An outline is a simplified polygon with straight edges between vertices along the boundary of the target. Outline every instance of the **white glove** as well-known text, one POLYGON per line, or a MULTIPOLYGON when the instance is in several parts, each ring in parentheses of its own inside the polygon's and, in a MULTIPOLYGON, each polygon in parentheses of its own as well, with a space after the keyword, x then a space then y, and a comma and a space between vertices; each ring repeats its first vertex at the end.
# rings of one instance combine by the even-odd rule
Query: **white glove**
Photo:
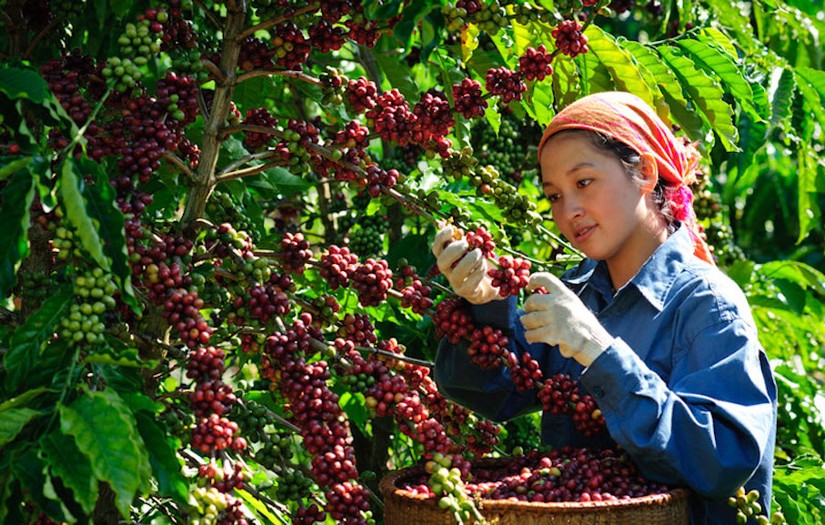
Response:
POLYGON ((504 299, 498 294, 498 289, 492 286, 492 279, 487 275, 488 265, 479 248, 468 251, 469 246, 464 238, 456 240, 454 236, 457 230, 453 226, 449 225, 440 230, 436 235, 432 245, 432 252, 436 256, 439 269, 446 277, 455 293, 474 304, 483 304, 496 299, 504 299))
POLYGON ((525 339, 530 343, 541 342, 552 345, 558 345, 561 354, 567 358, 573 358, 585 367, 589 366, 612 342, 614 338, 608 333, 595 316, 568 287, 550 273, 539 272, 531 275, 528 287, 531 291, 542 286, 549 294, 532 294, 524 303, 525 314, 521 317, 521 321, 526 330, 525 339))

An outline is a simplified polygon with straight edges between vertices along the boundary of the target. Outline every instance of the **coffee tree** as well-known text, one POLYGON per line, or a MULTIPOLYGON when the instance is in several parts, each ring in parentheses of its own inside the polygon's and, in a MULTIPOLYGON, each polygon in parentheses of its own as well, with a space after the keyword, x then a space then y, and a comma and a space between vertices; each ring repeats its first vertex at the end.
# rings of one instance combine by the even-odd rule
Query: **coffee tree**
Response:
POLYGON ((825 434, 815 400, 821 379, 825 285, 821 217, 825 80, 819 36, 825 28, 813 2, 634 1, 371 1, 111 1, 3 0, 0 66, 0 183, 2 323, 0 329, 0 520, 4 522, 380 523, 377 480, 390 470, 426 463, 432 489, 461 521, 476 514, 461 488, 472 459, 539 447, 534 416, 497 426, 440 396, 429 365, 440 337, 465 342, 479 367, 509 366, 519 389, 536 390, 547 410, 575 413, 584 433, 604 432, 596 403, 565 376, 545 377, 535 362, 513 360, 502 332, 474 324, 465 303, 453 296, 434 267, 428 245, 439 224, 451 222, 492 261, 502 295, 522 295, 530 270, 562 271, 581 257, 556 232, 539 191, 535 144, 554 113, 584 93, 621 89, 637 94, 707 155, 696 193, 699 217, 720 264, 748 292, 766 350, 774 361, 781 394, 774 500, 792 523, 819 523, 825 434))

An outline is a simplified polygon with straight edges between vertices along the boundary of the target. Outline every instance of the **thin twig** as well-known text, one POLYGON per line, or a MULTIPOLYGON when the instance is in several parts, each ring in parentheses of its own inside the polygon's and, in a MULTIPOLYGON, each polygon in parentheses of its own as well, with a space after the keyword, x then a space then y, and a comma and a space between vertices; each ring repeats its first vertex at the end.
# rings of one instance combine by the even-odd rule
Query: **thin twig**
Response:
POLYGON ((241 178, 259 174, 275 167, 282 167, 288 165, 285 161, 269 163, 248 167, 221 175, 217 177, 216 181, 218 184, 241 178))
POLYGON ((191 179, 196 175, 194 173, 185 162, 185 161, 172 152, 167 150, 163 153, 163 157, 167 160, 173 164, 179 169, 188 177, 191 179))
POLYGON ((273 69, 274 70, 260 69, 256 69, 239 75, 237 82, 240 83, 255 78, 267 76, 280 76, 297 79, 304 81, 317 86, 322 86, 323 82, 319 79, 301 71, 295 70, 273 69))
MULTIPOLYGON (((246 124, 238 124, 225 128, 222 132, 221 136, 224 138, 239 131, 248 132, 253 132, 263 134, 272 135, 283 140, 284 136, 281 130, 274 128, 265 126, 246 124)), ((250 157, 254 160, 255 155, 261 156, 260 158, 266 158, 261 155, 268 153, 275 155, 273 151, 268 151, 250 155, 235 162, 240 162, 250 157)))
MULTIPOLYGON (((243 490, 245 490, 258 499, 276 509, 278 512, 277 514, 279 518, 284 519, 280 514, 290 515, 289 508, 285 505, 279 502, 273 500, 264 494, 258 491, 255 487, 250 484, 245 484, 243 490)), ((283 523, 290 523, 287 521, 283 521, 283 523)))
POLYGON ((218 84, 224 84, 226 79, 223 73, 217 65, 208 58, 201 58, 201 64, 215 77, 218 84))
POLYGON ((32 40, 29 45, 25 51, 22 55, 24 58, 28 58, 34 50, 38 43, 43 39, 45 35, 53 29, 60 19, 55 16, 48 23, 32 40))
POLYGON ((320 4, 318 3, 308 5, 303 8, 294 10, 287 15, 277 17, 270 19, 248 28, 240 33, 236 38, 240 41, 250 36, 254 35, 257 31, 267 29, 285 22, 292 18, 297 17, 305 13, 311 12, 320 9, 320 4))
POLYGON ((211 11, 211 10, 206 7, 201 0, 195 0, 195 2, 198 6, 203 11, 205 15, 216 28, 221 28, 221 24, 219 22, 214 16, 211 11))
POLYGON ((276 152, 271 150, 261 152, 247 155, 229 164, 222 170, 218 174, 219 177, 237 169, 243 165, 256 160, 264 160, 272 157, 276 155, 276 152))
POLYGON ((377 348, 356 346, 355 349, 361 352, 374 354, 400 361, 427 368, 432 369, 434 364, 428 361, 410 357, 403 354, 397 354, 389 351, 383 350, 377 348))
POLYGON ((539 232, 544 234, 548 236, 556 242, 578 255, 581 255, 581 252, 574 247, 569 243, 553 232, 544 226, 539 223, 538 228, 539 232))

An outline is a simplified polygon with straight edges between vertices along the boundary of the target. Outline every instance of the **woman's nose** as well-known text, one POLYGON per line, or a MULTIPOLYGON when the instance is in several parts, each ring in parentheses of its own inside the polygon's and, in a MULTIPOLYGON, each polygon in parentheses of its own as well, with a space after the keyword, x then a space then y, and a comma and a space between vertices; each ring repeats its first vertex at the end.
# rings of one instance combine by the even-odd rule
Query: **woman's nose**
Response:
MULTIPOLYGON (((581 217, 583 215, 584 211, 580 200, 574 197, 566 197, 564 203, 562 212, 563 216, 566 220, 570 220, 581 217)), ((557 214, 553 213, 557 218, 561 218, 557 214)))

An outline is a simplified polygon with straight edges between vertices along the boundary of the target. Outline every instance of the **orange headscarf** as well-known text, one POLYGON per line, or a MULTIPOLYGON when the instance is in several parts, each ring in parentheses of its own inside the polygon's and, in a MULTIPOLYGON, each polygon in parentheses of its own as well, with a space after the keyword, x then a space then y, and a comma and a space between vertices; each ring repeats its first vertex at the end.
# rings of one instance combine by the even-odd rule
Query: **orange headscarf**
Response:
POLYGON ((695 181, 695 172, 701 155, 693 145, 676 138, 668 126, 660 119, 649 105, 637 96, 624 92, 604 92, 586 96, 572 103, 557 114, 545 130, 538 147, 539 157, 543 146, 551 136, 562 130, 583 129, 600 133, 620 141, 642 154, 649 153, 655 158, 659 176, 666 182, 666 197, 670 203, 676 219, 686 224, 693 240, 695 255, 712 264, 716 264, 707 245, 701 236, 692 204, 693 195, 687 185, 695 181))

